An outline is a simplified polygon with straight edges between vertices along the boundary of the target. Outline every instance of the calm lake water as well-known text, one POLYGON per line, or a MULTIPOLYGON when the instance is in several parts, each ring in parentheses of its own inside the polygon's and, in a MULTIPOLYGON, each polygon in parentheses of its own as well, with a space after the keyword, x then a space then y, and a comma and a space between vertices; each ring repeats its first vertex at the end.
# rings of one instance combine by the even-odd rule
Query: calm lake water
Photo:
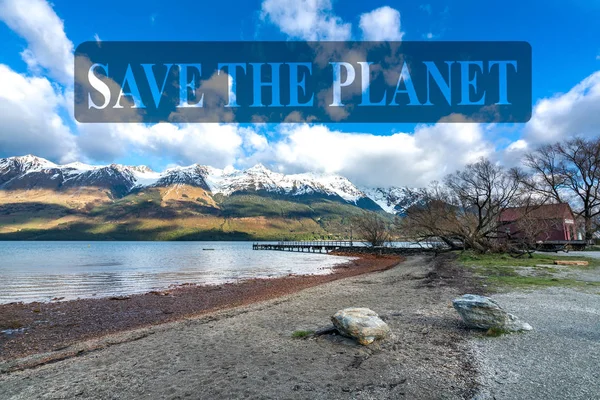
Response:
POLYGON ((21 301, 25 302, 44 301, 62 297, 69 299, 143 293, 158 289, 163 289, 175 284, 191 283, 202 284, 218 284, 237 281, 241 279, 281 277, 290 274, 330 274, 332 266, 351 260, 350 258, 318 254, 265 251, 252 251, 252 242, 0 242, 0 304, 21 301))

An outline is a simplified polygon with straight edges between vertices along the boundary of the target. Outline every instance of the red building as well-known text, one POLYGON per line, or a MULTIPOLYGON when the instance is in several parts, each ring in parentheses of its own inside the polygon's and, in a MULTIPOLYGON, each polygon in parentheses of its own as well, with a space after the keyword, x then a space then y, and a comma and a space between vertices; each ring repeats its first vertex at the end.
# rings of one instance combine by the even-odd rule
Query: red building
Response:
POLYGON ((522 239, 528 237, 538 242, 569 241, 582 240, 582 236, 580 235, 576 226, 576 219, 568 203, 560 203, 537 206, 509 208, 503 211, 500 216, 501 227, 510 239, 522 239))

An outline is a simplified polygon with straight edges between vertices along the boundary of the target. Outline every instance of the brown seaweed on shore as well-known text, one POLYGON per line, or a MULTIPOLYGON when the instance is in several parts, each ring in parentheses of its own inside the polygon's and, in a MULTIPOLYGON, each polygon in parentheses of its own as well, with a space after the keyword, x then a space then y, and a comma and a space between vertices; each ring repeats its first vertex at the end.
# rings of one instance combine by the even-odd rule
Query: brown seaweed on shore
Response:
POLYGON ((93 298, 59 302, 42 303, 38 302, 25 304, 19 303, 0 305, 0 330, 10 329, 15 327, 24 328, 18 332, 9 334, 0 334, 0 360, 4 361, 35 354, 63 349, 80 341, 92 339, 106 335, 178 320, 219 310, 271 299, 335 280, 367 273, 386 270, 398 264, 402 258, 397 256, 378 256, 361 254, 360 258, 340 265, 334 268, 333 273, 326 275, 310 275, 292 276, 270 279, 255 279, 215 286, 183 285, 162 291, 121 297, 93 298))

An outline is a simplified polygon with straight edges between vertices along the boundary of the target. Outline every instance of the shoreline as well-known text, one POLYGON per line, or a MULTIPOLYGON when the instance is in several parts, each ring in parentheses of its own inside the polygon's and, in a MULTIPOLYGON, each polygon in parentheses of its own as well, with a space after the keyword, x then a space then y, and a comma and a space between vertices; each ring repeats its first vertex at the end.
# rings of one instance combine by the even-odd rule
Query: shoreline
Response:
POLYGON ((54 302, 13 303, 0 305, 0 330, 16 329, 16 333, 0 334, 0 361, 9 361, 28 356, 62 350, 77 343, 109 335, 181 320, 227 309, 273 299, 332 281, 373 272, 384 271, 397 265, 404 259, 398 256, 379 256, 339 252, 334 254, 359 258, 334 266, 330 275, 296 275, 277 278, 260 278, 218 285, 182 285, 164 290, 121 297, 92 298, 54 302))
POLYGON ((222 398, 301 399, 312 398, 343 399, 406 398, 423 400, 442 397, 450 399, 472 398, 477 392, 477 374, 467 341, 471 335, 448 302, 456 295, 479 289, 479 281, 462 268, 455 265, 451 256, 432 257, 421 255, 408 258, 397 266, 383 271, 335 280, 269 300, 82 342, 65 349, 0 363, 0 398, 25 399, 46 397, 91 399, 120 397, 125 398, 188 398, 209 399, 222 398), (363 346, 350 339, 334 334, 297 338, 295 331, 317 331, 330 323, 331 315, 339 309, 358 306, 373 309, 389 326, 392 334, 384 340, 363 346))

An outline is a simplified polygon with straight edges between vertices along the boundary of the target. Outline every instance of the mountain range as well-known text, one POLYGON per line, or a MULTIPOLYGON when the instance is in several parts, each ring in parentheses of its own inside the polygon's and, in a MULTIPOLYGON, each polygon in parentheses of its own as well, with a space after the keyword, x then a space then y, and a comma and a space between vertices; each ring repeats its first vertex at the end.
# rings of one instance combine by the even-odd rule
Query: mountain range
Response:
POLYGON ((35 239, 82 238, 129 239, 222 239, 326 238, 347 236, 348 218, 364 210, 380 212, 391 217, 401 214, 419 199, 414 189, 397 187, 383 188, 361 188, 340 175, 308 173, 288 175, 273 171, 260 164, 244 170, 229 168, 221 169, 195 164, 190 166, 169 168, 162 172, 156 172, 145 166, 128 166, 116 164, 97 166, 78 162, 62 165, 31 155, 0 159, 0 238, 35 239))

